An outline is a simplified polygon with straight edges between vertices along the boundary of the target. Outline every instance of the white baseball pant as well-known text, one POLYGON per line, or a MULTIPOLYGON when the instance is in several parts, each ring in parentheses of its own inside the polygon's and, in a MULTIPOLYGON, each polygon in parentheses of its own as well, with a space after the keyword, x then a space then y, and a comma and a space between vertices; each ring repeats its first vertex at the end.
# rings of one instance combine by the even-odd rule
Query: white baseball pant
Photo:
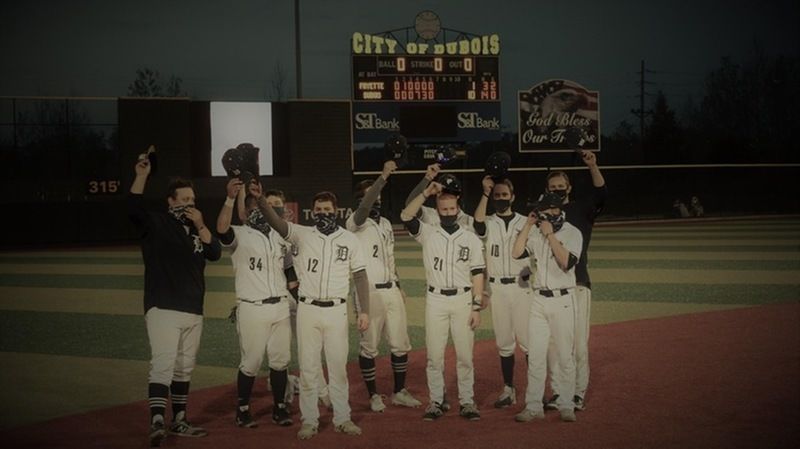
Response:
POLYGON ((391 353, 400 356, 404 355, 411 350, 410 340, 408 334, 406 308, 400 289, 396 285, 388 289, 370 289, 369 324, 367 331, 361 333, 360 344, 360 355, 375 359, 378 355, 378 346, 382 336, 385 336, 391 353))
POLYGON ((427 364, 426 372, 430 398, 431 402, 441 403, 444 396, 444 358, 449 332, 452 336, 457 358, 457 372, 459 401, 461 405, 474 404, 474 373, 473 360, 474 332, 469 326, 469 320, 472 307, 472 293, 468 292, 452 296, 446 296, 434 293, 428 292, 426 298, 426 310, 425 317, 427 364))
POLYGON ((157 383, 170 386, 173 380, 183 382, 189 381, 196 362, 196 355, 199 347, 203 324, 203 316, 195 314, 151 307, 145 315, 146 327, 151 350, 151 356, 149 376, 149 383, 157 383))
POLYGON ((488 283, 491 300, 491 308, 493 327, 496 339, 496 343, 500 357, 508 357, 514 354, 516 344, 519 344, 523 352, 528 353, 528 325, 533 294, 526 281, 524 288, 517 284, 488 283))
POLYGON ((268 365, 271 370, 283 371, 287 368, 291 358, 291 329, 289 307, 286 301, 276 304, 257 304, 240 301, 237 306, 237 314, 236 325, 239 338, 241 357, 239 368, 241 372, 248 376, 256 376, 261 366, 266 349, 268 360, 268 365))
POLYGON ((528 384, 526 394, 526 408, 535 412, 542 411, 543 407, 542 401, 544 393, 547 371, 549 343, 552 335, 555 347, 555 354, 558 360, 558 367, 554 374, 555 383, 560 387, 557 405, 559 410, 574 409, 573 397, 575 390, 575 367, 573 354, 575 313, 574 300, 574 289, 570 289, 566 295, 546 297, 535 291, 530 313, 529 332, 528 384))
POLYGON ((329 379, 329 394, 333 409, 333 424, 337 426, 350 420, 349 389, 346 367, 348 352, 348 327, 347 308, 345 303, 330 307, 321 307, 301 302, 298 304, 297 327, 300 374, 300 402, 301 419, 303 423, 317 426, 319 422, 318 395, 318 385, 321 368, 321 351, 324 350, 329 379))
MULTIPOLYGON (((590 373, 588 347, 590 332, 591 289, 584 286, 577 286, 575 290, 575 307, 576 311, 575 330, 575 346, 574 350, 575 360, 575 395, 585 398, 588 387, 590 373)), ((551 388, 554 394, 560 394, 560 388, 554 374, 558 368, 558 359, 553 339, 551 337, 550 347, 548 351, 548 361, 551 380, 551 388)))

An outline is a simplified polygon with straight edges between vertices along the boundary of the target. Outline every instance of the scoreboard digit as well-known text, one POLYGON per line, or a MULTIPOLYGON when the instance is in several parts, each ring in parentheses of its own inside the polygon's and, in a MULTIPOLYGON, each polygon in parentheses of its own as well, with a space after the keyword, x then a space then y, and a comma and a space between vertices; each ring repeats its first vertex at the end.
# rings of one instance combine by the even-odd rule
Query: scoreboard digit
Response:
POLYGON ((499 101, 500 95, 499 89, 498 56, 471 55, 465 56, 435 55, 352 55, 353 84, 353 97, 354 101, 401 102, 459 101, 499 101))

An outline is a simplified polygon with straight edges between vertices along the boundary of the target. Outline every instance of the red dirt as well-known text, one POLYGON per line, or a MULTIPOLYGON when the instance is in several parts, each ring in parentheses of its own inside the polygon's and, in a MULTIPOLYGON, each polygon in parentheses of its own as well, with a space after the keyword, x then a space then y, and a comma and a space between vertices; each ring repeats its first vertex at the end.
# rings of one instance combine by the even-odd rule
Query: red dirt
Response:
MULTIPOLYGON (((466 422, 453 410, 436 422, 422 422, 421 411, 390 406, 384 414, 370 414, 364 386, 356 364, 349 365, 353 418, 365 431, 359 438, 334 433, 327 410, 322 413, 320 434, 305 443, 296 439, 299 417, 291 428, 279 428, 271 423, 265 407, 272 402, 263 391, 263 380, 253 404, 261 427, 243 430, 233 425, 234 385, 194 391, 190 397, 190 418, 210 431, 208 438, 196 439, 169 437, 161 447, 206 448, 218 447, 255 448, 267 447, 428 448, 582 448, 787 448, 800 447, 800 303, 625 322, 592 327, 592 378, 586 411, 578 413, 577 423, 561 423, 556 412, 549 412, 546 420, 522 425, 512 420, 522 403, 503 411, 491 408, 500 384, 499 362, 492 341, 476 343, 476 398, 483 414, 480 422, 466 422)), ((3 448, 78 447, 147 448, 147 401, 140 402, 0 432, 3 448)), ((421 399, 425 399, 424 350, 410 355, 409 389, 421 399)), ((379 387, 390 388, 391 374, 387 357, 378 360, 379 387)), ((447 383, 452 401, 456 390, 452 348, 448 348, 447 383)), ((516 377, 524 385, 524 358, 517 357, 516 377)))

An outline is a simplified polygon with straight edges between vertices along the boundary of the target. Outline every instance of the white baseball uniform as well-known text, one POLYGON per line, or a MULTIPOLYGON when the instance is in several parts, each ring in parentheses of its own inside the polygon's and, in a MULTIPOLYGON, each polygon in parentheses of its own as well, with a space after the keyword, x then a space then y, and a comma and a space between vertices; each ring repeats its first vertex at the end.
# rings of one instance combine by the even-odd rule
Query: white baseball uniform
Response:
POLYGON ((287 239, 295 248, 294 262, 299 282, 299 298, 297 317, 297 329, 300 372, 300 407, 303 423, 317 426, 319 421, 318 396, 318 378, 321 363, 320 352, 324 350, 329 379, 329 393, 334 412, 333 423, 336 427, 350 420, 349 385, 346 370, 348 354, 348 323, 346 302, 349 292, 350 274, 365 269, 365 263, 361 246, 357 238, 350 231, 340 228, 328 235, 319 232, 316 227, 288 223, 287 239))
MULTIPOLYGON (((575 389, 575 363, 573 353, 575 330, 575 291, 576 283, 574 266, 565 271, 560 268, 553 254, 550 244, 538 228, 532 228, 528 237, 526 249, 536 259, 536 274, 534 282, 534 297, 530 312, 529 333, 529 344, 528 385, 526 395, 526 408, 535 412, 541 412, 543 408, 542 400, 544 393, 547 364, 548 345, 552 335, 560 368, 555 374, 560 389, 557 404, 559 410, 574 409, 573 397, 575 389)), ((555 238, 575 257, 580 258, 582 246, 582 235, 577 228, 565 222, 559 230, 554 233, 555 238)))
POLYGON ((482 244, 474 233, 461 227, 451 234, 446 231, 440 226, 432 226, 419 220, 419 231, 412 236, 422 245, 427 284, 425 325, 426 331, 427 363, 427 380, 431 402, 441 404, 444 396, 444 355, 449 333, 451 333, 456 352, 459 401, 461 405, 474 404, 474 380, 473 357, 474 332, 469 325, 469 320, 472 309, 472 270, 481 270, 485 268, 482 244))
POLYGON ((486 288, 491 298, 493 327, 500 357, 513 356, 517 342, 523 351, 527 353, 528 339, 528 321, 533 294, 530 288, 530 258, 516 259, 511 255, 514 242, 527 221, 527 217, 515 212, 507 225, 504 219, 496 215, 486 216, 486 233, 482 237, 485 249, 488 284, 486 288))
POLYGON ((256 375, 262 363, 265 349, 268 353, 269 369, 280 371, 287 369, 290 359, 291 334, 290 315, 290 302, 284 270, 292 266, 287 242, 275 231, 270 231, 268 236, 260 231, 247 226, 231 226, 235 239, 228 245, 232 250, 231 259, 235 275, 235 288, 237 299, 236 323, 240 341, 241 359, 239 368, 242 373, 251 377, 256 375))
POLYGON ((379 223, 368 217, 360 227, 355 222, 355 214, 351 214, 346 223, 347 230, 355 234, 365 252, 367 274, 370 284, 369 329, 361 334, 360 345, 360 352, 362 356, 374 359, 378 354, 378 346, 381 336, 385 334, 391 353, 400 356, 408 353, 411 349, 407 328, 407 318, 405 304, 398 283, 395 264, 394 249, 395 238, 391 222, 382 216, 379 223))

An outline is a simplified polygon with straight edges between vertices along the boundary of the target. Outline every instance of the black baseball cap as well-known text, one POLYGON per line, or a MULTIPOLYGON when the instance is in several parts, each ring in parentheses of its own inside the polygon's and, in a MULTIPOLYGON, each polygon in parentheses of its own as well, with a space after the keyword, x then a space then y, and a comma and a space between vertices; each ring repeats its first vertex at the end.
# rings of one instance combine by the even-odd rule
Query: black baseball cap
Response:
POLYGON ((557 194, 553 192, 542 193, 535 204, 535 210, 542 210, 552 208, 562 208, 563 204, 562 198, 557 194))

